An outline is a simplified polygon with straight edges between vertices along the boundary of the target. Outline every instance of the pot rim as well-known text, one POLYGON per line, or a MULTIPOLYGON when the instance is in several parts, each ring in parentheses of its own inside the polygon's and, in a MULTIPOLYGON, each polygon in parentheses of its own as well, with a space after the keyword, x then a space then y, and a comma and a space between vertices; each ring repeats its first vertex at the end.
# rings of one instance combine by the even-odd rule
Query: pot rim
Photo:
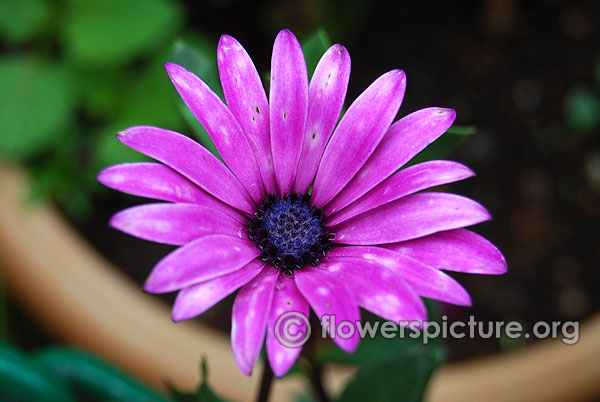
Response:
MULTIPOLYGON (((260 362, 251 377, 246 376, 237 368, 230 350, 229 338, 197 320, 174 324, 171 320, 169 307, 164 303, 143 293, 137 284, 120 272, 102 256, 50 205, 24 205, 27 179, 22 170, 15 166, 0 165, 0 260, 3 275, 9 289, 42 325, 61 340, 90 350, 149 383, 163 389, 167 380, 178 387, 192 389, 198 384, 200 356, 205 355, 209 366, 210 382, 217 393, 237 401, 249 401, 256 393, 260 379, 260 362)), ((600 312, 581 326, 579 343, 567 346, 558 340, 546 340, 506 353, 444 365, 436 371, 429 386, 426 399, 431 402, 510 400, 514 402, 549 401, 586 401, 600 394, 600 312)), ((301 378, 294 376, 274 382, 272 400, 293 402, 295 396, 309 386, 301 378)), ((353 369, 332 365, 326 368, 325 385, 334 393, 339 391, 352 375, 353 369)))

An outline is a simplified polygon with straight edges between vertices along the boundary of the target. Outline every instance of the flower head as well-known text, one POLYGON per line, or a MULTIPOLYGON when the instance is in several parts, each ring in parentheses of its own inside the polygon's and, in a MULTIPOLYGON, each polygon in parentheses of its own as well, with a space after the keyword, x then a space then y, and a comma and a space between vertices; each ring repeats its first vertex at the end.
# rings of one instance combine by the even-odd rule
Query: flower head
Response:
MULTIPOLYGON (((460 305, 470 305, 469 293, 442 270, 492 274, 504 273, 507 267, 501 254, 489 241, 463 228, 490 219, 488 212, 476 202, 453 194, 419 191, 471 177, 474 172, 457 162, 431 161, 397 170, 448 129, 455 119, 454 110, 438 108, 422 109, 393 122, 403 98, 406 83, 404 71, 394 70, 382 75, 353 102, 339 122, 350 73, 350 56, 342 45, 333 45, 322 57, 309 83, 302 49, 293 34, 285 29, 278 34, 273 47, 269 99, 249 55, 233 37, 223 36, 218 45, 218 67, 227 106, 199 78, 179 65, 166 64, 166 69, 179 94, 210 136, 225 163, 187 136, 155 127, 134 127, 117 134, 122 143, 155 159, 160 163, 129 163, 106 168, 98 177, 103 184, 126 193, 166 201, 129 208, 114 215, 111 226, 142 239, 181 246, 158 262, 145 284, 145 291, 156 293, 179 291, 171 314, 175 322, 196 317, 239 288, 232 312, 232 348, 238 366, 249 375, 266 336, 267 355, 276 375, 283 376, 297 359, 301 349, 286 347, 277 341, 274 326, 276 319, 290 310, 308 315, 310 307, 319 317, 332 313, 338 320, 359 321, 359 306, 391 321, 427 319, 422 296, 460 305)), ((359 343, 357 330, 351 338, 336 337, 334 341, 345 351, 352 352, 359 343)))

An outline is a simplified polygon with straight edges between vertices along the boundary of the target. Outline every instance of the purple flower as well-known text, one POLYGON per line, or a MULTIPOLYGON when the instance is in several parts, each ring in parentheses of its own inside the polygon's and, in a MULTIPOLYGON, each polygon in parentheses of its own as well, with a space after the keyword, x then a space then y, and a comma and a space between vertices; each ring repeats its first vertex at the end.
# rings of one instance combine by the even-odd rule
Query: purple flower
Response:
MULTIPOLYGON (((233 37, 223 35, 218 46, 218 66, 227 106, 197 77, 178 65, 166 64, 166 71, 182 98, 210 135, 225 164, 199 144, 181 134, 154 127, 133 127, 118 134, 119 141, 161 163, 129 163, 106 168, 98 177, 103 184, 123 192, 167 202, 142 205, 119 212, 111 219, 112 226, 129 234, 151 241, 181 246, 157 263, 144 287, 151 294, 179 291, 172 313, 175 322, 196 317, 238 289, 232 313, 232 349, 237 364, 247 375, 252 371, 265 337, 268 358, 276 376, 283 376, 297 359, 301 348, 286 348, 275 339, 274 322, 288 310, 308 314, 311 307, 319 317, 331 313, 339 320, 360 321, 359 306, 391 321, 427 319, 421 296, 459 305, 470 305, 470 297, 463 287, 441 270, 490 274, 503 274, 507 267, 501 254, 489 241, 463 228, 491 218, 480 204, 458 195, 419 191, 471 177, 474 173, 459 163, 448 161, 427 162, 397 170, 448 129, 456 118, 453 109, 426 108, 393 122, 403 99, 406 81, 404 72, 396 69, 381 76, 355 100, 338 123, 346 93, 350 70, 350 56, 342 45, 333 45, 322 57, 309 84, 305 61, 298 40, 287 29, 278 34, 273 50, 269 99, 249 55, 233 37)), ((356 332, 353 337, 333 339, 344 351, 353 352, 360 341, 356 332)))

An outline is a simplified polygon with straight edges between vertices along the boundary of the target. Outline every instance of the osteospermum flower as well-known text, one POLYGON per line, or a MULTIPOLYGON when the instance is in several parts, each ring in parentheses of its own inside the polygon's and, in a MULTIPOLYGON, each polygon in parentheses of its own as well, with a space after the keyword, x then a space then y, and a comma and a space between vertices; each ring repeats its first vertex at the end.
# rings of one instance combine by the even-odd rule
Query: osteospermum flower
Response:
MULTIPOLYGON (((119 141, 161 163, 129 163, 106 168, 98 177, 103 184, 126 193, 166 201, 126 209, 112 217, 111 226, 146 240, 181 246, 157 263, 144 287, 150 293, 179 292, 171 314, 175 322, 196 317, 239 288, 232 311, 232 350, 240 370, 250 375, 265 338, 268 358, 275 374, 282 377, 296 361, 301 348, 288 348, 277 341, 273 322, 286 311, 308 314, 311 307, 319 317, 332 313, 338 321, 359 322, 359 306, 389 320, 426 320, 426 311, 421 296, 459 305, 470 305, 469 293, 442 270, 491 274, 505 273, 506 265, 500 252, 487 240, 463 228, 491 218, 480 204, 458 195, 418 191, 471 177, 474 172, 457 162, 435 160, 397 170, 450 127, 456 115, 452 109, 426 108, 393 122, 403 98, 406 83, 404 71, 394 70, 382 75, 355 100, 338 123, 349 81, 350 57, 345 47, 335 44, 322 57, 309 83, 301 46, 291 32, 284 30, 276 37, 272 55, 269 99, 249 55, 233 37, 222 36, 218 46, 218 68, 227 105, 200 79, 181 66, 168 63, 165 68, 179 94, 208 133, 225 163, 187 136, 155 127, 133 127, 118 134, 119 141)), ((334 340, 344 351, 353 352, 359 341, 357 330, 351 338, 337 336, 334 340)))

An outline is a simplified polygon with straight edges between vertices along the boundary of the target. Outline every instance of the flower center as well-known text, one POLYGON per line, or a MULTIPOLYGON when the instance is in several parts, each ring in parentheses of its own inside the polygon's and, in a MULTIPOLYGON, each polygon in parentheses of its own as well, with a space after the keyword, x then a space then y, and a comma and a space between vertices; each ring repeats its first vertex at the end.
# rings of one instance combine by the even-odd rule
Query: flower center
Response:
POLYGON ((288 275, 291 275, 294 269, 300 269, 307 265, 315 266, 319 264, 326 251, 333 246, 332 240, 333 234, 322 224, 324 216, 320 209, 310 206, 310 196, 293 193, 282 198, 271 195, 262 201, 254 215, 248 219, 249 238, 254 240, 262 251, 261 258, 288 275))

